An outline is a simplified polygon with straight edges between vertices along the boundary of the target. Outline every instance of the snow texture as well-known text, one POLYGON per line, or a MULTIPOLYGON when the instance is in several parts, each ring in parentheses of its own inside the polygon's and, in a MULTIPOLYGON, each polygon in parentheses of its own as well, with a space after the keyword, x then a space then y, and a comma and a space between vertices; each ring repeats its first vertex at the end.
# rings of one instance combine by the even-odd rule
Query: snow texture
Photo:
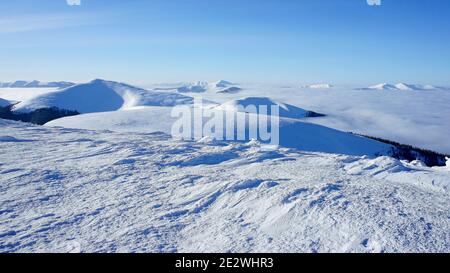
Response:
POLYGON ((245 143, 210 142, 206 139, 198 142, 184 142, 172 140, 164 133, 124 133, 35 126, 17 122, 0 120, 0 252, 285 252, 450 252, 450 172, 448 168, 430 168, 417 164, 409 164, 387 157, 364 157, 301 151, 283 148, 272 150, 265 149, 256 141, 245 143))

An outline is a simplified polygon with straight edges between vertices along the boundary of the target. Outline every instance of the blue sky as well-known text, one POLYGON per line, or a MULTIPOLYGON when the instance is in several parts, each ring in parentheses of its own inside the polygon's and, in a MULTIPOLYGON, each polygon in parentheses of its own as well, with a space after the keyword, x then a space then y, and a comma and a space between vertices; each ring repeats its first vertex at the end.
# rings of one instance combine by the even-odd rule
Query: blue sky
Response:
POLYGON ((266 82, 360 84, 384 82, 406 82, 450 85, 450 1, 434 0, 382 0, 382 6, 368 6, 365 0, 124 0, 82 0, 81 6, 68 6, 65 0, 16 0, 0 2, 0 81, 23 79, 87 81, 97 77, 133 83, 142 83, 224 79, 243 82, 266 82))

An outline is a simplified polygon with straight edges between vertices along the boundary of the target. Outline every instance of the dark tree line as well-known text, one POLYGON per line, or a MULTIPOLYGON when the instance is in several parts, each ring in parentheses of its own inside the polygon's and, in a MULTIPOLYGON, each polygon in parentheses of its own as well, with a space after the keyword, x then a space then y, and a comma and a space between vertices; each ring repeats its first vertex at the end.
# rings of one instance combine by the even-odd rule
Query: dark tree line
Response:
POLYGON ((13 109, 14 105, 10 105, 5 107, 0 107, 0 119, 6 119, 25 122, 29 122, 35 124, 42 125, 52 120, 68 116, 72 116, 80 114, 79 112, 75 111, 66 110, 55 107, 43 108, 35 110, 31 112, 14 112, 13 109))
POLYGON ((405 160, 410 161, 419 160, 429 167, 438 166, 446 166, 446 157, 450 157, 450 155, 447 155, 409 145, 402 144, 392 141, 380 138, 362 135, 362 136, 384 143, 394 146, 391 152, 390 156, 400 160, 405 160))

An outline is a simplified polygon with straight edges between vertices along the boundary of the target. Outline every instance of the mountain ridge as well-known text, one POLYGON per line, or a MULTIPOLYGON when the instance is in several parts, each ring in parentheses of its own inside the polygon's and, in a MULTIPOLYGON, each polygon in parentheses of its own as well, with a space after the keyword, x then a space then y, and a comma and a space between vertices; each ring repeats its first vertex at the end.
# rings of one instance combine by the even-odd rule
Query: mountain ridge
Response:
POLYGON ((18 81, 10 82, 0 82, 0 88, 65 88, 76 85, 72 82, 62 81, 55 82, 57 81, 49 82, 43 82, 36 80, 28 81, 20 80, 16 80, 18 81))

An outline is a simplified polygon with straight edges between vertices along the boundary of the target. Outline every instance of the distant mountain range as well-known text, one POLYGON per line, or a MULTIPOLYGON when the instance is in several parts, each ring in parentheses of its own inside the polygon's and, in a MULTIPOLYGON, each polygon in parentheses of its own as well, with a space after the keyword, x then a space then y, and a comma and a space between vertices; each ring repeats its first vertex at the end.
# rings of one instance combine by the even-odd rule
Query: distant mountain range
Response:
POLYGON ((386 83, 383 83, 379 84, 363 88, 357 88, 357 90, 383 90, 404 91, 424 91, 443 90, 450 90, 449 88, 445 87, 441 87, 430 85, 410 84, 402 83, 392 84, 386 83))
POLYGON ((234 94, 239 93, 243 89, 236 84, 225 80, 218 80, 220 81, 212 82, 201 81, 173 84, 156 87, 155 90, 173 90, 180 93, 201 93, 208 92, 226 94, 234 94))
POLYGON ((55 82, 42 82, 35 80, 31 81, 27 81, 19 80, 20 81, 10 82, 0 82, 0 88, 66 88, 75 85, 75 83, 63 81, 55 82))

